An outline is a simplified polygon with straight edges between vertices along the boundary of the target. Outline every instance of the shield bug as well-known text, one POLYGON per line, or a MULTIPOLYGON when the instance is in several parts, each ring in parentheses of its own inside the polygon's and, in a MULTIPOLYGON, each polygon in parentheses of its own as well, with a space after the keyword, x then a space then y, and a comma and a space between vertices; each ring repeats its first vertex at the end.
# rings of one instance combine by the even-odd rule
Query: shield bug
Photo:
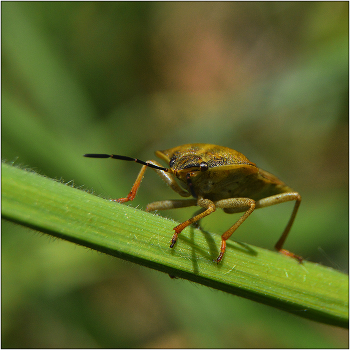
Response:
POLYGON ((201 207, 201 211, 191 218, 174 227, 174 233, 171 241, 170 248, 174 247, 178 237, 184 228, 199 221, 219 208, 223 209, 227 213, 244 213, 221 237, 221 244, 220 253, 216 260, 218 264, 223 258, 226 248, 226 241, 255 209, 269 206, 289 201, 295 201, 294 209, 285 229, 275 246, 276 250, 301 262, 302 258, 282 248, 296 216, 301 200, 300 194, 294 191, 275 176, 259 168, 242 154, 230 148, 208 144, 195 143, 183 145, 162 151, 156 151, 155 155, 167 163, 169 167, 164 167, 156 161, 151 160, 145 162, 135 158, 117 155, 99 154, 85 154, 84 157, 99 158, 110 158, 136 162, 143 165, 131 190, 127 197, 114 200, 120 203, 132 201, 135 197, 147 167, 154 169, 170 188, 183 197, 194 197, 190 199, 169 200, 154 202, 147 205, 146 212, 152 211, 197 206, 201 207))

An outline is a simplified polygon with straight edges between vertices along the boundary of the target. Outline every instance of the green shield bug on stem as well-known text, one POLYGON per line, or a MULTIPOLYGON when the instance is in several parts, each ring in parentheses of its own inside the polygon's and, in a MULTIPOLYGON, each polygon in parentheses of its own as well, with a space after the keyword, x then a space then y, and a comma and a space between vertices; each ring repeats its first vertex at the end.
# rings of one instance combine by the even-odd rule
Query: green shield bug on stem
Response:
POLYGON ((236 223, 222 234, 220 253, 216 260, 218 264, 223 258, 226 248, 226 241, 255 209, 261 208, 289 201, 295 201, 294 209, 285 229, 275 245, 276 250, 301 262, 301 257, 282 248, 291 228, 297 213, 301 200, 300 194, 294 191, 275 176, 259 168, 242 154, 230 148, 209 144, 196 143, 183 145, 162 151, 156 151, 155 155, 167 163, 169 167, 164 167, 156 161, 150 160, 145 162, 141 160, 125 156, 102 154, 85 154, 84 157, 97 158, 110 158, 136 162, 143 165, 131 190, 127 197, 114 200, 120 203, 134 200, 138 189, 140 185, 147 167, 154 169, 170 188, 183 197, 193 197, 189 199, 169 200, 150 203, 146 208, 147 212, 152 211, 197 206, 202 208, 201 212, 175 227, 170 247, 173 248, 179 235, 184 228, 199 221, 219 208, 223 209, 227 213, 243 213, 236 223))

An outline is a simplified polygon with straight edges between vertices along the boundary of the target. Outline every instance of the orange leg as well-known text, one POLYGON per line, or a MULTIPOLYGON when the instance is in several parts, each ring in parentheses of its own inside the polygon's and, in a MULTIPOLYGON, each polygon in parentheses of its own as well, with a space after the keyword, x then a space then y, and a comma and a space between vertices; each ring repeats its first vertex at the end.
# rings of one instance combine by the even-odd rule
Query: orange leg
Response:
POLYGON ((302 257, 295 254, 284 249, 282 249, 282 247, 290 231, 292 225, 296 216, 297 212, 301 202, 301 197, 299 194, 296 199, 296 202, 290 219, 285 229, 277 243, 276 242, 275 249, 278 251, 283 254, 291 257, 299 261, 299 263, 302 263, 303 259, 302 257))
MULTIPOLYGON (((134 200, 143 178, 147 167, 151 165, 155 165, 161 168, 161 164, 153 160, 148 160, 146 165, 143 165, 137 177, 135 182, 132 187, 132 188, 127 197, 113 200, 119 203, 122 203, 134 200)), ((156 171, 159 176, 163 179, 168 186, 176 192, 180 194, 181 196, 186 197, 190 196, 190 193, 180 187, 176 181, 173 174, 163 170, 152 167, 151 168, 156 171)), ((158 210, 156 209, 150 209, 147 211, 158 210)))
POLYGON ((127 196, 128 197, 112 200, 120 203, 122 203, 134 200, 135 197, 138 189, 141 183, 145 172, 147 167, 147 165, 143 165, 131 190, 127 196))
POLYGON ((170 248, 173 248, 177 240, 178 236, 182 231, 184 229, 188 226, 198 221, 204 217, 210 214, 216 210, 215 204, 211 201, 211 200, 199 198, 196 204, 207 209, 206 210, 193 217, 174 227, 175 232, 172 238, 170 248))
POLYGON ((256 202, 256 207, 261 208, 281 203, 296 200, 292 214, 287 225, 280 238, 276 244, 275 249, 284 255, 289 256, 297 260, 301 263, 304 260, 299 256, 282 248, 285 241, 289 233, 297 213, 299 207, 301 202, 301 196, 296 192, 287 192, 276 195, 262 199, 256 202))
POLYGON ((221 239, 221 244, 220 253, 216 261, 218 264, 222 259, 226 249, 226 240, 230 238, 230 237, 236 230, 248 217, 255 209, 255 201, 251 199, 245 198, 239 198, 235 199, 228 199, 219 201, 215 204, 219 207, 225 208, 229 208, 241 211, 246 210, 245 212, 235 224, 222 234, 221 239))

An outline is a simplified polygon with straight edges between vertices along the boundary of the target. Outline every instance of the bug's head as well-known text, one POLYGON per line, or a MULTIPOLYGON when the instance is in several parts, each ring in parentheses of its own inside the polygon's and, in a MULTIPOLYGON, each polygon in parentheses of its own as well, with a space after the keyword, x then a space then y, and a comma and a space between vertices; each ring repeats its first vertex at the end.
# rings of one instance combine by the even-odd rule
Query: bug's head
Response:
POLYGON ((156 151, 156 156, 164 160, 169 166, 171 172, 182 181, 188 184, 190 177, 192 184, 199 183, 203 180, 214 177, 218 180, 227 176, 233 172, 242 172, 249 171, 248 169, 252 167, 256 168, 255 164, 251 162, 242 154, 234 150, 225 147, 208 144, 200 144, 188 144, 162 151, 156 151))
POLYGON ((209 172, 209 166, 207 162, 203 160, 201 156, 193 154, 188 154, 178 153, 173 155, 168 161, 170 171, 182 182, 182 186, 188 190, 192 195, 192 196, 196 198, 198 193, 198 185, 200 186, 202 179, 206 177, 209 172))
POLYGON ((194 182, 203 175, 208 172, 210 168, 209 164, 203 156, 202 149, 195 147, 192 145, 185 145, 183 146, 179 146, 175 148, 163 151, 157 151, 156 155, 163 160, 168 163, 170 170, 178 179, 184 183, 188 184, 194 182))
POLYGON ((188 156, 174 157, 170 160, 169 165, 170 168, 179 179, 187 182, 188 176, 192 177, 192 178, 197 176, 204 172, 206 172, 209 170, 209 166, 207 162, 200 158, 201 157, 195 156, 190 155, 188 156))

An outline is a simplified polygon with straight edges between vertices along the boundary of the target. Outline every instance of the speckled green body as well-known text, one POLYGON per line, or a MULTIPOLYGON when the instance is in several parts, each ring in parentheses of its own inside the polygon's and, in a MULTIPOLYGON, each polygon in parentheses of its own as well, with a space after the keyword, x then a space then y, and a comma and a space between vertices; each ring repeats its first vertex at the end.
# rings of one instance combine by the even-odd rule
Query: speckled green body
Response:
POLYGON ((303 258, 282 248, 293 223, 302 197, 273 175, 259 168, 242 154, 230 148, 208 144, 195 143, 183 145, 163 151, 155 151, 156 155, 168 164, 169 168, 164 167, 156 161, 150 160, 145 162, 139 159, 120 155, 98 154, 85 154, 85 157, 100 158, 111 158, 129 161, 134 161, 143 165, 131 190, 127 196, 116 200, 117 202, 122 203, 134 200, 147 167, 153 168, 167 185, 182 197, 194 197, 193 199, 165 200, 148 204, 145 211, 165 210, 193 206, 201 207, 200 211, 191 218, 174 227, 175 232, 171 241, 170 248, 173 248, 179 235, 183 229, 192 224, 197 223, 204 217, 209 215, 219 208, 230 214, 243 212, 244 214, 226 231, 222 235, 220 254, 216 260, 217 264, 222 260, 226 247, 226 241, 249 216, 256 209, 290 201, 295 201, 293 212, 285 229, 275 246, 276 250, 301 262, 303 258), (175 180, 179 180, 180 184, 175 180))
POLYGON ((182 187, 189 191, 186 175, 191 172, 191 180, 196 197, 201 197, 216 201, 221 199, 243 197, 257 200, 281 193, 294 191, 275 176, 259 168, 242 154, 232 149, 226 147, 209 144, 195 143, 197 144, 188 144, 162 151, 156 151, 156 156, 164 160, 169 166, 173 174, 180 180, 182 187), (209 166, 206 171, 198 171, 201 163, 205 163, 209 166))

